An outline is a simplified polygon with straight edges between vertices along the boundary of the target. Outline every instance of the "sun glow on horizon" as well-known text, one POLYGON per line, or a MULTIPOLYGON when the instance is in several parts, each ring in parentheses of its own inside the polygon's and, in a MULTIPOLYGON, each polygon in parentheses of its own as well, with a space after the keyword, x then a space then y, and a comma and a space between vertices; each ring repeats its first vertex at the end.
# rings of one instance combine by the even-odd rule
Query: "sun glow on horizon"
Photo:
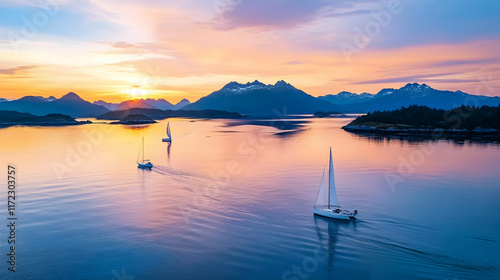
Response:
POLYGON ((134 87, 133 88, 126 90, 124 90, 124 93, 130 97, 132 99, 143 99, 148 98, 149 92, 148 90, 140 88, 134 87))

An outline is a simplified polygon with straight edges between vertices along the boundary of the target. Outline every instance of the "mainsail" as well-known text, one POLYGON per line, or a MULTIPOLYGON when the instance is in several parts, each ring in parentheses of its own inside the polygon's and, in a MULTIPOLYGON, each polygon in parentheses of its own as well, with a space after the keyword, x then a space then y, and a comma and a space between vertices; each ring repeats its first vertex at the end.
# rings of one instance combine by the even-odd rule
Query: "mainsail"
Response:
POLYGON ((169 123, 167 124, 167 128, 166 132, 169 139, 172 139, 170 129, 169 123))
POLYGON ((328 206, 340 207, 339 206, 335 185, 334 173, 333 166, 332 152, 330 147, 329 171, 329 179, 328 183, 329 191, 329 202, 328 206))

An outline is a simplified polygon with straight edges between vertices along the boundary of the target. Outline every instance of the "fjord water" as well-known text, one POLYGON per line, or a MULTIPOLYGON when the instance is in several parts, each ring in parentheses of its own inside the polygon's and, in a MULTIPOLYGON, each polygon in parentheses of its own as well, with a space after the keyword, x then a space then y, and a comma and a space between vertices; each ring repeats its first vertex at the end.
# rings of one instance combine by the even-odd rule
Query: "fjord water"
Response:
MULTIPOLYGON (((169 119, 174 143, 163 143, 167 121, 140 127, 132 127, 95 124, 72 127, 13 127, 0 129, 0 163, 6 173, 8 163, 17 166, 17 273, 7 272, 7 235, 5 226, 0 230, 1 244, 0 279, 337 279, 496 279, 500 272, 500 148, 497 144, 441 141, 408 141, 375 139, 354 135, 340 129, 352 119, 310 119, 296 132, 284 133, 269 126, 241 125, 235 120, 201 120, 169 119), (338 196, 342 207, 360 211, 356 222, 339 222, 313 216, 313 207, 330 147, 332 147, 338 196), (136 163, 142 137, 145 137, 145 154, 155 165, 151 171, 138 169, 136 163)), ((0 219, 7 221, 5 173, 0 205, 0 219)))

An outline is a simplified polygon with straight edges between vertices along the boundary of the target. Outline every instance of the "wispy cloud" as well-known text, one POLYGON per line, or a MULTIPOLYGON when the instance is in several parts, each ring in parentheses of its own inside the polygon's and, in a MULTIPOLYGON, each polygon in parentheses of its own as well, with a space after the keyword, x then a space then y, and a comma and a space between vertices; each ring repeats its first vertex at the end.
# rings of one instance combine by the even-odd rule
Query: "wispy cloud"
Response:
POLYGON ((31 69, 39 67, 40 66, 33 65, 29 65, 31 66, 21 66, 9 68, 0 68, 0 75, 17 75, 22 74, 31 69))
POLYGON ((416 75, 402 76, 369 80, 357 82, 356 84, 375 84, 396 83, 397 83, 420 82, 431 78, 437 78, 441 77, 446 76, 461 74, 460 72, 452 72, 448 73, 440 73, 428 74, 416 75))
POLYGON ((131 43, 123 41, 117 42, 101 42, 101 44, 111 47, 111 50, 106 51, 105 53, 114 54, 125 54, 146 55, 146 54, 165 57, 173 58, 172 53, 173 55, 174 51, 170 50, 161 44, 157 43, 140 42, 136 43, 131 43))
POLYGON ((459 66, 466 65, 470 65, 491 64, 498 63, 500 62, 500 58, 483 58, 481 59, 465 59, 447 60, 434 63, 430 66, 438 67, 459 66))

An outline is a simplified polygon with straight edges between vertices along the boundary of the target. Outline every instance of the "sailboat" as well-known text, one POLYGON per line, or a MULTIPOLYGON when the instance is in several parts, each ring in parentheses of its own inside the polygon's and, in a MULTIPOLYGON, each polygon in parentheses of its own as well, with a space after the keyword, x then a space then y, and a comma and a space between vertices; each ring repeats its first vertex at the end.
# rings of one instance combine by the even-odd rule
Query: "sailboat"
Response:
POLYGON ((162 141, 165 142, 172 142, 171 132, 170 129, 169 122, 168 122, 166 131, 167 137, 168 138, 163 138, 162 141))
POLYGON ((137 160, 138 168, 145 169, 150 169, 154 166, 153 165, 148 159, 144 159, 144 136, 142 140, 142 145, 140 150, 139 153, 137 160), (140 155, 142 150, 142 162, 139 162, 140 155))
POLYGON ((328 184, 329 185, 325 186, 324 177, 324 171, 316 203, 314 209, 314 214, 325 217, 334 219, 347 220, 356 220, 357 210, 350 212, 349 210, 341 209, 338 200, 335 185, 333 166, 332 152, 330 147, 329 169, 328 174, 328 184))

